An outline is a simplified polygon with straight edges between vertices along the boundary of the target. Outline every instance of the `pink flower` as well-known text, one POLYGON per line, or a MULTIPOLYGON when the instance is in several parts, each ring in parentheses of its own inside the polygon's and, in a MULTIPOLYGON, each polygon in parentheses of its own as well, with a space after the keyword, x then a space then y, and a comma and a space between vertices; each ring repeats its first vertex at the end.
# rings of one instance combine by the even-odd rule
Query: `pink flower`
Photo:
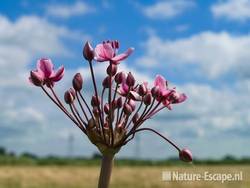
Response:
POLYGON ((160 92, 160 97, 157 98, 158 101, 162 100, 163 105, 164 105, 171 110, 172 109, 171 104, 175 104, 184 102, 187 98, 187 96, 183 93, 179 93, 174 89, 170 89, 166 86, 168 86, 166 79, 163 76, 159 75, 157 75, 154 82, 154 86, 158 88, 160 92))
POLYGON ((119 62, 125 59, 133 52, 134 48, 130 48, 125 52, 118 55, 116 55, 117 51, 119 47, 119 45, 118 41, 108 41, 97 45, 94 51, 95 51, 95 60, 99 62, 110 61, 111 61, 115 64, 119 64, 119 62))
POLYGON ((122 96, 125 96, 123 97, 127 96, 127 95, 129 92, 129 86, 127 85, 125 81, 123 81, 117 92, 122 96))
POLYGON ((155 89, 156 87, 158 91, 156 92, 159 92, 159 96, 157 98, 158 101, 162 100, 162 99, 167 97, 171 91, 172 90, 168 89, 167 85, 167 81, 166 80, 163 76, 159 75, 157 75, 154 82, 155 89))
POLYGON ((157 75, 154 82, 154 86, 158 86, 161 92, 165 91, 167 88, 167 83, 166 79, 162 76, 161 75, 157 75))
POLYGON ((169 96, 169 101, 173 104, 180 103, 184 102, 187 98, 187 96, 183 93, 178 93, 178 92, 174 90, 169 96))
POLYGON ((42 58, 37 61, 37 69, 32 71, 31 71, 29 79, 31 82, 33 84, 37 86, 41 86, 45 84, 49 87, 49 86, 53 86, 55 82, 57 82, 61 80, 64 74, 65 70, 63 66, 59 67, 57 71, 54 70, 54 66, 51 60, 50 59, 42 58))

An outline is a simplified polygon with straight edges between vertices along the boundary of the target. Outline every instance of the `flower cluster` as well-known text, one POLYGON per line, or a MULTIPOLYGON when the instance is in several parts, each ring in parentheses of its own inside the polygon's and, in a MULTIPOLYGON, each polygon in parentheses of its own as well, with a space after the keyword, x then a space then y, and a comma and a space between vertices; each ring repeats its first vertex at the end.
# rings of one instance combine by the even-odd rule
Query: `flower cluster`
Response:
POLYGON ((155 133, 172 145, 178 150, 180 159, 187 162, 192 161, 192 155, 190 151, 186 149, 181 150, 178 146, 155 130, 151 128, 140 127, 145 121, 151 118, 160 111, 164 109, 171 110, 173 105, 184 102, 187 98, 185 94, 177 92, 175 88, 169 88, 167 81, 163 76, 157 75, 150 89, 148 82, 137 83, 132 73, 118 72, 118 67, 121 61, 130 56, 134 49, 130 47, 125 53, 117 54, 119 47, 119 41, 106 41, 93 48, 88 41, 83 48, 83 56, 88 62, 92 79, 94 92, 91 100, 86 100, 83 95, 84 89, 83 78, 81 74, 77 72, 72 81, 72 87, 65 92, 64 98, 65 102, 68 106, 68 109, 59 98, 54 89, 55 82, 58 82, 64 76, 64 66, 60 67, 57 71, 54 71, 54 67, 50 59, 39 59, 37 65, 37 69, 30 72, 30 76, 29 80, 36 86, 40 87, 48 96, 88 137, 93 144, 95 144, 102 154, 113 155, 119 151, 121 147, 133 139, 136 134, 141 131, 151 131, 155 133), (102 82, 102 92, 98 91, 97 83, 93 67, 93 62, 107 62, 106 76, 102 82))

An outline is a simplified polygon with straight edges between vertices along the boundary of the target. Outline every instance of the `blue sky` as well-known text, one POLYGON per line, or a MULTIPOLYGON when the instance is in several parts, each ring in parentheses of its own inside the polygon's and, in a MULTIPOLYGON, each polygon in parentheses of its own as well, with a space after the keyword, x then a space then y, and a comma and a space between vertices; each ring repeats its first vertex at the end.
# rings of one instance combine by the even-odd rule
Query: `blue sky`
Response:
MULTIPOLYGON (((54 154, 65 155, 67 151, 67 139, 70 134, 75 136, 74 154, 89 156, 96 151, 72 124, 68 119, 61 114, 41 92, 27 84, 27 77, 29 70, 33 68, 37 59, 44 56, 51 57, 57 66, 64 64, 67 70, 64 80, 58 87, 58 91, 62 94, 70 85, 72 75, 78 71, 82 72, 88 84, 89 74, 87 67, 82 58, 82 46, 87 39, 94 45, 104 40, 117 38, 120 42, 122 51, 133 45, 136 49, 132 56, 121 65, 125 71, 133 71, 138 80, 152 80, 156 74, 162 74, 174 85, 189 96, 189 100, 183 104, 177 106, 170 112, 166 110, 144 126, 151 126, 176 141, 181 146, 190 148, 196 157, 204 158, 209 157, 218 158, 228 154, 240 157, 250 155, 250 151, 243 147, 250 144, 250 104, 249 100, 250 90, 250 37, 249 33, 250 9, 250 0, 222 0, 200 1, 192 0, 118 1, 112 0, 94 1, 38 1, 21 0, 1 2, 0 11, 0 95, 3 100, 0 103, 0 145, 17 152, 29 151, 41 155, 54 154)), ((163 158, 176 155, 175 151, 159 139, 148 133, 140 135, 141 156, 147 158, 163 158)), ((121 150, 120 156, 134 156, 136 144, 132 143, 121 150)), ((99 64, 95 68, 101 73, 104 67, 99 64)), ((86 84, 86 91, 91 90, 90 85, 86 84)))

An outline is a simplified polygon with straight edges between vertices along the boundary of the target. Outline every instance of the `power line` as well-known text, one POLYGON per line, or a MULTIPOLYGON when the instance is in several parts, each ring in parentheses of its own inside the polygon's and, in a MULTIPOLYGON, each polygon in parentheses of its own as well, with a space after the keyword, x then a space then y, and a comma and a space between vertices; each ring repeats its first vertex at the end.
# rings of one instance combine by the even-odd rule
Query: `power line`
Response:
POLYGON ((71 158, 74 156, 74 135, 71 133, 69 133, 68 138, 68 144, 67 153, 68 151, 67 155, 70 159, 71 158))

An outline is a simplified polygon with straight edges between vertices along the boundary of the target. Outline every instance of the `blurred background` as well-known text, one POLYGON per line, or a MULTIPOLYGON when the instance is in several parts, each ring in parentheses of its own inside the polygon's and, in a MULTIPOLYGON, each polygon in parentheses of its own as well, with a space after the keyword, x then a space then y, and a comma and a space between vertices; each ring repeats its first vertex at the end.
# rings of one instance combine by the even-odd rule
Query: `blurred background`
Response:
MULTIPOLYGON (((130 47, 135 47, 135 52, 126 61, 121 64, 120 68, 126 71, 132 71, 138 81, 147 81, 152 82, 156 74, 161 74, 167 78, 171 86, 176 86, 178 90, 185 92, 189 99, 185 103, 174 106, 172 111, 165 110, 152 120, 148 121, 145 126, 152 127, 170 138, 183 147, 188 147, 193 153, 195 158, 201 160, 219 160, 225 158, 244 159, 250 157, 250 151, 248 147, 250 143, 250 56, 250 0, 213 0, 209 1, 187 0, 156 0, 140 1, 126 0, 122 1, 108 0, 45 0, 41 1, 23 0, 0 1, 0 144, 3 153, 20 156, 26 153, 41 157, 53 156, 62 157, 82 157, 87 158, 97 155, 97 150, 87 139, 48 99, 40 90, 30 85, 27 80, 30 70, 34 68, 39 57, 50 57, 58 67, 63 64, 66 68, 66 75, 56 89, 61 97, 71 85, 72 76, 77 72, 82 72, 84 79, 84 89, 87 95, 92 95, 92 89, 88 67, 82 56, 82 46, 88 39, 94 46, 103 40, 114 39, 120 40, 120 53, 130 47)), ((169 158, 178 157, 176 151, 158 137, 149 133, 139 135, 119 153, 118 158, 130 158, 144 160, 164 160, 169 158)), ((99 80, 104 76, 104 64, 95 64, 99 80)))

